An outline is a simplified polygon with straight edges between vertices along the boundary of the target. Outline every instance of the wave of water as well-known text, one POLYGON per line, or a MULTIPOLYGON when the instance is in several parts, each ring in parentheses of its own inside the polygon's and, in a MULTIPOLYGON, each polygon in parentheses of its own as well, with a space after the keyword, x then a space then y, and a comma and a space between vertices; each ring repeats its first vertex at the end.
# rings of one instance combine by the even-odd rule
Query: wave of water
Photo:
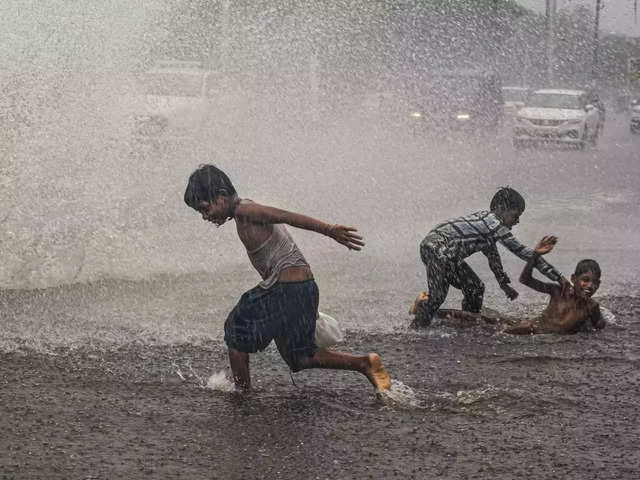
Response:
POLYGON ((391 390, 387 391, 377 392, 379 398, 388 408, 407 409, 419 409, 433 411, 450 411, 465 412, 469 411, 480 412, 485 411, 490 414, 503 412, 508 406, 516 404, 531 405, 551 404, 556 402, 555 398, 546 400, 533 392, 527 392, 521 388, 508 390, 489 385, 482 387, 463 390, 435 392, 436 393, 417 391, 402 382, 394 380, 391 390))

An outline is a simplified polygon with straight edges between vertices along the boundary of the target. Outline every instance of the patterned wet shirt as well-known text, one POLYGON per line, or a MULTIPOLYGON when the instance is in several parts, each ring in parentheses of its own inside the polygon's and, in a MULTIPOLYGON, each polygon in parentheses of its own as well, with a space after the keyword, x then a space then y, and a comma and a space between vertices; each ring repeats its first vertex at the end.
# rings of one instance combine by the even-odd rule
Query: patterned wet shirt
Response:
MULTIPOLYGON (((449 220, 435 227, 423 241, 423 244, 428 245, 437 252, 451 261, 458 262, 479 251, 487 256, 490 267, 500 285, 511 282, 504 271, 499 253, 496 246, 498 242, 520 258, 526 261, 533 255, 533 249, 525 246, 512 234, 510 229, 503 225, 495 213, 483 210, 469 215, 449 220)), ((540 257, 534 267, 552 281, 559 281, 561 274, 553 266, 540 257)))

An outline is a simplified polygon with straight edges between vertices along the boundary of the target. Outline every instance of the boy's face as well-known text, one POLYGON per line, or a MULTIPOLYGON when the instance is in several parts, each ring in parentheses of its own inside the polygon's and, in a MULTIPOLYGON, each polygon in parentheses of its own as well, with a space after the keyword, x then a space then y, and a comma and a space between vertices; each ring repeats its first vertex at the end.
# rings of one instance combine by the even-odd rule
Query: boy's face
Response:
POLYGON ((230 216, 229 211, 230 201, 225 195, 219 195, 214 202, 201 201, 198 209, 197 210, 202 216, 203 220, 215 223, 218 227, 224 224, 230 216))
POLYGON ((600 279, 594 272, 588 271, 578 275, 572 275, 571 280, 574 286, 574 290, 577 295, 581 297, 590 298, 593 296, 598 289, 600 284, 600 279))
POLYGON ((510 228, 518 224, 520 216, 523 212, 519 210, 515 209, 510 209, 503 212, 501 216, 502 224, 509 228, 510 228))

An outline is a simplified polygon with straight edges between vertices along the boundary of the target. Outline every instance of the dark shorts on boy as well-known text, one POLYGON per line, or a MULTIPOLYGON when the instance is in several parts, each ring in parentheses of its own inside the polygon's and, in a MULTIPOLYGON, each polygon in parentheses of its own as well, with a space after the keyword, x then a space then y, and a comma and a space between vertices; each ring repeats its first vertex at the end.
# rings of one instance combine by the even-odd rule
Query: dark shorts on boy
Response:
POLYGON ((238 303, 230 313, 225 323, 225 342, 231 348, 248 354, 264 350, 274 339, 281 355, 292 371, 300 370, 300 359, 313 356, 316 352, 315 330, 319 299, 319 291, 314 279, 304 281, 296 282, 276 283, 267 289, 258 286, 244 293, 238 303))

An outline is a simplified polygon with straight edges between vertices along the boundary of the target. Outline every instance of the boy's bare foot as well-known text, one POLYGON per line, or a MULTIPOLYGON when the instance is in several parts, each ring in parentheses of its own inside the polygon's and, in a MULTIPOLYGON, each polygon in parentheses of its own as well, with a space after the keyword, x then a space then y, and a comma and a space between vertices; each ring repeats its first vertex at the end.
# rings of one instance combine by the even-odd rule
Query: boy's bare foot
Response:
POLYGON ((416 314, 419 303, 423 302, 429 298, 429 293, 425 291, 421 291, 418 295, 414 301, 409 311, 409 314, 415 315, 416 314))
POLYGON ((391 380, 384 367, 378 354, 372 353, 368 355, 367 362, 367 366, 363 372, 367 377, 377 390, 390 390, 391 386, 391 380))

